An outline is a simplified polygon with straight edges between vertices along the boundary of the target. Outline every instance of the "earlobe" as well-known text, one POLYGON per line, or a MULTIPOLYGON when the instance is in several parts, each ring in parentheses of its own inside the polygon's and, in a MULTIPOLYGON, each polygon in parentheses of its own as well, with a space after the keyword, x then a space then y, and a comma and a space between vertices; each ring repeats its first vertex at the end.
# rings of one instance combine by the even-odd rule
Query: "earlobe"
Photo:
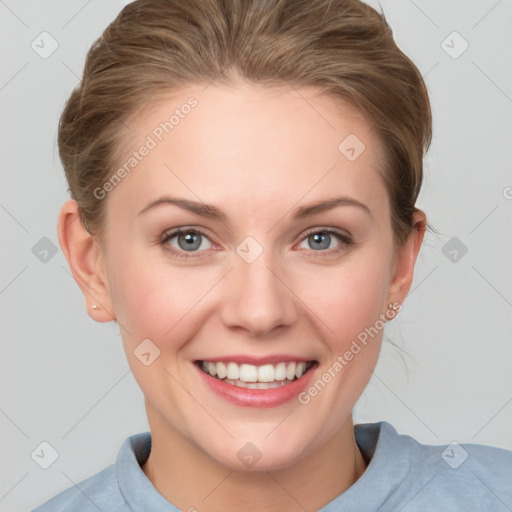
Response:
POLYGON ((416 210, 413 217, 413 228, 406 241, 403 246, 398 250, 394 270, 394 274, 390 286, 388 302, 398 302, 402 304, 408 293, 413 279, 415 263, 422 244, 427 225, 427 221, 424 212, 420 210, 416 210))
POLYGON ((116 320, 103 264, 103 256, 97 240, 86 230, 81 221, 77 201, 69 200, 62 207, 59 215, 58 226, 58 237, 61 248, 68 262, 71 271, 84 296, 89 316, 99 322, 107 322, 116 320))

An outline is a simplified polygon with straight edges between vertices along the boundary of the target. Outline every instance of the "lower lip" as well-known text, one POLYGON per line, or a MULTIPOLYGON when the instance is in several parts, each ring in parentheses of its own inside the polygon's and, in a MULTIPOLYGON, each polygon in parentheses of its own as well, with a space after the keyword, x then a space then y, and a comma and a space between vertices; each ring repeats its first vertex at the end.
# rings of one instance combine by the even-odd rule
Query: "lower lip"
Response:
POLYGON ((226 400, 238 406, 261 408, 267 408, 276 407, 284 404, 296 397, 305 389, 311 380, 317 365, 315 363, 302 377, 288 384, 276 388, 261 390, 263 389, 255 389, 243 388, 230 384, 226 383, 221 380, 211 376, 200 369, 196 363, 194 365, 204 381, 212 391, 226 400))

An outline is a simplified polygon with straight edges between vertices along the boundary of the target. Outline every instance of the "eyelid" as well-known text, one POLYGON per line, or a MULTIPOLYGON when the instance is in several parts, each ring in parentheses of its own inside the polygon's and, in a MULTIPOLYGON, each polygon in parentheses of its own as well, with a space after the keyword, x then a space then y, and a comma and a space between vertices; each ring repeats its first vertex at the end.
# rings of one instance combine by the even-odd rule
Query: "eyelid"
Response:
POLYGON ((207 224, 197 224, 193 223, 187 224, 175 223, 169 223, 170 227, 164 230, 161 236, 162 240, 166 236, 180 232, 194 232, 198 233, 207 238, 213 243, 217 245, 222 245, 220 241, 219 235, 217 235, 217 230, 214 225, 213 229, 207 224))
POLYGON ((352 235, 347 231, 331 227, 323 226, 325 227, 319 226, 321 227, 316 227, 310 228, 303 233, 301 237, 300 242, 304 241, 307 237, 313 234, 318 233, 324 233, 333 234, 340 238, 344 243, 352 243, 353 239, 352 235))
POLYGON ((182 233, 189 233, 191 232, 199 234, 207 238, 213 243, 209 235, 201 228, 189 226, 176 226, 178 227, 171 228, 167 230, 162 233, 161 238, 162 242, 166 241, 175 236, 182 233))

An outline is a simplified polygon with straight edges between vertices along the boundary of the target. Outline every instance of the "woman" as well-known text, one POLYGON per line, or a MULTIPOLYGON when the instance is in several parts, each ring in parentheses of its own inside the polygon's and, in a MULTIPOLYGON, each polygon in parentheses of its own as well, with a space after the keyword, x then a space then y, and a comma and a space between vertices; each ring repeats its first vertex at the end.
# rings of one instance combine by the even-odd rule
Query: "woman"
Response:
POLYGON ((127 6, 90 50, 81 83, 68 100, 59 128, 59 148, 72 198, 63 206, 59 219, 59 241, 94 321, 118 323, 130 367, 144 394, 150 432, 126 439, 115 464, 36 509, 40 512, 61 510, 258 511, 328 510, 504 510, 512 505, 510 485, 511 453, 501 449, 478 446, 431 447, 399 434, 386 422, 354 426, 351 413, 377 362, 385 324, 398 314, 412 282, 414 266, 427 225, 425 214, 414 206, 422 183, 422 160, 431 138, 431 117, 427 92, 419 71, 395 44, 384 18, 359 0, 189 0, 139 0, 127 6))

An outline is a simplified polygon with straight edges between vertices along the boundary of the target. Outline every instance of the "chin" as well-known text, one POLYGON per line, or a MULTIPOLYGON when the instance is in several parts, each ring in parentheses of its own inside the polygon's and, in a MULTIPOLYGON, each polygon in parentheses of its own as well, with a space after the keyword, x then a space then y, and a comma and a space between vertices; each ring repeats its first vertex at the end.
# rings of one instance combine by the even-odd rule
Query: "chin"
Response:
MULTIPOLYGON (((284 439, 277 438, 271 442, 263 439, 255 442, 247 441, 238 442, 234 441, 218 447, 218 450, 212 451, 210 446, 206 454, 218 463, 232 471, 247 473, 261 472, 266 471, 276 471, 286 469, 299 462, 304 456, 304 447, 299 443, 289 443, 291 437, 287 436, 288 442, 284 439)), ((248 435, 245 439, 249 439, 248 435)))

